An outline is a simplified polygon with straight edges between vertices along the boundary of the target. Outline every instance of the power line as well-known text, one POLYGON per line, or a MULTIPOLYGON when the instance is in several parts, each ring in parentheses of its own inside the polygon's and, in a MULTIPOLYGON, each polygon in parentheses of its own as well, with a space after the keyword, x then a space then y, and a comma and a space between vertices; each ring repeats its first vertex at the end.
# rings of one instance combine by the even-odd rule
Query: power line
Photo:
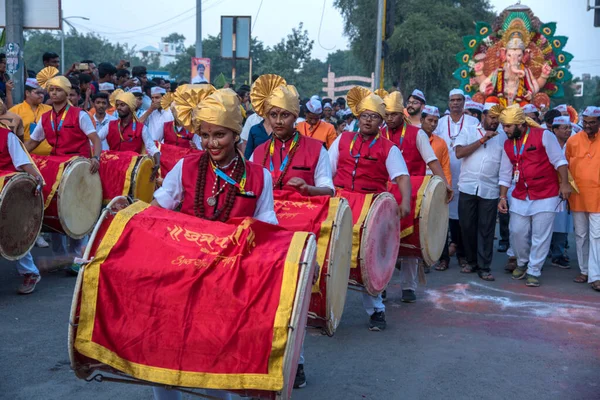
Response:
POLYGON ((317 41, 320 47, 325 50, 330 51, 336 48, 335 44, 332 48, 327 48, 322 45, 320 40, 321 34, 322 25, 324 17, 326 2, 326 0, 323 1, 322 13, 320 21, 317 39, 317 41))
POLYGON ((251 33, 252 33, 256 24, 257 20, 261 10, 263 4, 263 0, 261 0, 255 17, 252 26, 250 34, 251 33))

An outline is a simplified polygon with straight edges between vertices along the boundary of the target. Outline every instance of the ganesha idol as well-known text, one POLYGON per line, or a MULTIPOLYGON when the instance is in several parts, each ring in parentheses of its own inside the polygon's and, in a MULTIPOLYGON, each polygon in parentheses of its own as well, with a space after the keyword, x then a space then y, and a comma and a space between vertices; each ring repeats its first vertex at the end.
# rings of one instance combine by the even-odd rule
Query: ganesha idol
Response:
POLYGON ((496 69, 489 77, 483 77, 483 61, 475 64, 476 80, 480 77, 485 78, 480 82, 479 90, 487 96, 497 96, 504 105, 510 105, 516 103, 523 105, 532 101, 533 97, 546 83, 552 72, 552 67, 546 63, 542 67, 540 76, 536 78, 530 69, 525 66, 529 59, 530 54, 526 49, 525 43, 516 33, 500 52, 500 58, 503 63, 501 67, 496 69))

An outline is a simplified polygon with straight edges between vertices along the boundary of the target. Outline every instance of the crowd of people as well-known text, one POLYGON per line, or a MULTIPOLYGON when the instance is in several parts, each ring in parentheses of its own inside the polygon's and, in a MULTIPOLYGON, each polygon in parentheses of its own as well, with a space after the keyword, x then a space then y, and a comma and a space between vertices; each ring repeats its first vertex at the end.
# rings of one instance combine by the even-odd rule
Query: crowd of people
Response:
MULTIPOLYGON (((193 132, 189 130, 163 101, 166 95, 189 82, 170 82, 160 78, 148 79, 146 68, 122 61, 117 65, 86 60, 73 64, 63 76, 52 73, 42 85, 45 73, 59 66, 59 57, 53 53, 43 54, 44 70, 26 78, 24 102, 13 105, 13 85, 5 73, 5 57, 0 55, 0 84, 4 96, 0 105, 1 138, 0 154, 18 170, 24 170, 41 179, 25 153, 61 155, 78 154, 91 159, 92 173, 98 170, 101 150, 146 152, 155 159, 156 170, 160 162, 159 143, 185 140, 192 149, 205 150, 178 161, 155 194, 153 204, 201 218, 223 221, 235 216, 252 216, 265 222, 278 223, 273 208, 273 190, 288 186, 307 196, 332 196, 338 189, 370 194, 386 192, 390 181, 396 184, 403 198, 398 210, 401 217, 410 213, 410 176, 436 175, 445 183, 449 212, 449 236, 440 260, 432 267, 441 272, 449 269, 451 257, 456 257, 462 274, 476 273, 483 281, 495 281, 492 265, 496 224, 500 224, 499 252, 507 252, 509 257, 505 268, 515 280, 524 279, 527 286, 537 288, 547 257, 558 268, 570 268, 571 262, 566 253, 567 235, 574 230, 580 273, 574 282, 587 283, 600 292, 600 154, 597 136, 600 128, 600 107, 587 106, 577 121, 570 120, 567 104, 543 111, 530 104, 502 107, 497 98, 488 97, 484 104, 475 102, 460 89, 450 90, 445 114, 427 103, 426 95, 416 88, 405 101, 400 91, 372 91, 358 86, 336 100, 316 96, 300 99, 295 88, 276 75, 256 76, 252 86, 218 89, 206 84, 205 98, 198 104, 193 132), (24 148, 17 146, 17 137, 25 144, 24 148)), ((403 302, 416 302, 418 269, 430 270, 421 260, 399 263, 403 302)), ((384 293, 375 297, 364 293, 362 302, 369 317, 369 330, 376 331, 386 328, 384 293)), ((18 293, 32 293, 41 278, 30 254, 17 262, 19 271, 25 277, 18 293)), ((73 253, 80 257, 84 242, 53 233, 51 246, 55 255, 73 253)), ((299 388, 305 383, 303 368, 299 369, 299 388)), ((41 236, 38 240, 40 247, 49 246, 41 236)), ((70 270, 77 274, 78 264, 72 263, 70 270)))

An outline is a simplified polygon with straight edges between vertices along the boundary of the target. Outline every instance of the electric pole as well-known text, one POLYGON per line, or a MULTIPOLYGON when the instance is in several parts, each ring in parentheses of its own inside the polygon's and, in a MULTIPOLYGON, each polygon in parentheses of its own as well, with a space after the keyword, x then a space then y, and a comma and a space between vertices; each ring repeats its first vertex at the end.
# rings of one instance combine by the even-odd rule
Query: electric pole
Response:
MULTIPOLYGON (((5 8, 6 18, 6 44, 11 43, 16 43, 19 47, 21 53, 23 48, 23 0, 6 0, 5 8)), ((23 59, 19 53, 20 62, 18 70, 11 78, 14 83, 14 88, 12 92, 13 100, 15 105, 23 100, 24 92, 24 64, 23 59)))
POLYGON ((383 31, 383 22, 384 16, 385 0, 378 0, 377 28, 376 39, 376 47, 374 79, 375 80, 373 86, 375 89, 380 88, 380 84, 382 76, 381 66, 382 56, 382 47, 383 43, 382 39, 383 31))
POLYGON ((195 48, 196 50, 195 55, 198 59, 202 57, 202 0, 196 0, 196 44, 195 48))

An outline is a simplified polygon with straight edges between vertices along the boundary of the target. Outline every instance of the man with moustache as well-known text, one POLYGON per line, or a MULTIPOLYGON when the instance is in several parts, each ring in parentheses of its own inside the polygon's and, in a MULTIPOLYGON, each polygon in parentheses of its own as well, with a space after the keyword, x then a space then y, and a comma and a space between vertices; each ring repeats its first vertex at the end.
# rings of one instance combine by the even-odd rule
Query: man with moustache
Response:
POLYGON ((158 141, 162 141, 163 137, 163 130, 165 122, 171 122, 174 118, 172 112, 169 110, 163 110, 161 104, 162 97, 166 94, 166 90, 155 85, 151 90, 151 96, 152 104, 139 119, 141 123, 146 125, 153 140, 158 141))
POLYGON ((407 103, 406 109, 410 123, 410 124, 415 126, 420 127, 422 111, 426 104, 426 99, 422 91, 415 89, 409 97, 407 103))

